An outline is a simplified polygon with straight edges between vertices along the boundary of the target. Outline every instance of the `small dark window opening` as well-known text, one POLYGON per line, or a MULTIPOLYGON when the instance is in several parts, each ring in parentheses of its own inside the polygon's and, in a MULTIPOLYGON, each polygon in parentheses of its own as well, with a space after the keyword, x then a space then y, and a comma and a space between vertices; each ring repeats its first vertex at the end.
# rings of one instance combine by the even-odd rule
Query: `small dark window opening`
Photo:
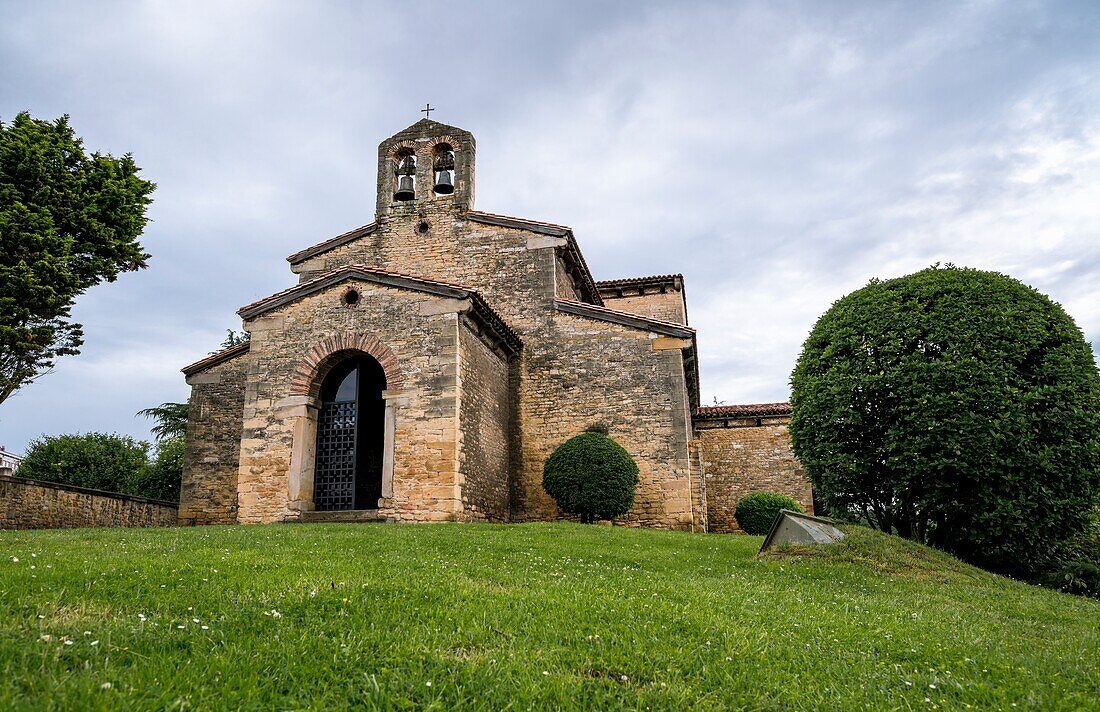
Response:
POLYGON ((360 300, 360 295, 358 291, 354 289, 349 289, 342 295, 341 302, 347 306, 357 306, 360 300))
POLYGON ((421 234, 425 234, 429 231, 430 227, 429 223, 426 221, 421 221, 418 226, 418 232, 421 234))
POLYGON ((314 505, 317 510, 323 511, 377 508, 382 489, 382 464, 384 441, 385 402, 382 396, 386 386, 385 373, 376 360, 365 355, 346 359, 334 367, 321 383, 314 482, 314 505))

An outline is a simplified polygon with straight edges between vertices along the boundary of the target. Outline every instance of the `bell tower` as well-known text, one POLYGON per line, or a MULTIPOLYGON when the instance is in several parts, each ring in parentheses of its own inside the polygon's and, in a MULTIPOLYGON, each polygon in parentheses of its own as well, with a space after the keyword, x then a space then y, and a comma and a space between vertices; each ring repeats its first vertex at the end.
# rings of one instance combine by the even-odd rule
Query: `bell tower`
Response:
POLYGON ((475 142, 472 133, 427 119, 423 119, 387 139, 379 145, 378 156, 376 219, 380 221, 390 217, 413 216, 427 210, 453 206, 460 213, 473 208, 474 193, 475 142))

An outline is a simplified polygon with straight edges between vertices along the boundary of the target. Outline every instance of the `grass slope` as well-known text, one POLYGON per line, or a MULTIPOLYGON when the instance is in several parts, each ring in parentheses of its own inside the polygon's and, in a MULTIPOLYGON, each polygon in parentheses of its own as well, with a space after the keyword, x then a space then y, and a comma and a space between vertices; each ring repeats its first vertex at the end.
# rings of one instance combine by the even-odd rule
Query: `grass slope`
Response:
POLYGON ((1100 603, 1028 586, 979 571, 926 548, 858 529, 838 547, 754 559, 760 537, 703 535, 553 523, 518 525, 297 525, 175 529, 0 532, 0 709, 331 709, 348 707, 501 709, 538 707, 748 709, 1096 708, 1100 693, 1100 603))

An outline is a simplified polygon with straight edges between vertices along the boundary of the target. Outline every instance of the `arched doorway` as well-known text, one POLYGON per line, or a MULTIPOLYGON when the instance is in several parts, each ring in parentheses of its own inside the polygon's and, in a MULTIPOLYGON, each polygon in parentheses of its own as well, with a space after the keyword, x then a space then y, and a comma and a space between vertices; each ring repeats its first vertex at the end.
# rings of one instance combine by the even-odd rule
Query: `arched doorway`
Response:
POLYGON ((346 359, 336 364, 321 383, 317 430, 314 476, 314 506, 317 511, 372 509, 377 507, 382 491, 385 415, 385 402, 383 398, 386 382, 384 370, 374 358, 361 354, 346 359))

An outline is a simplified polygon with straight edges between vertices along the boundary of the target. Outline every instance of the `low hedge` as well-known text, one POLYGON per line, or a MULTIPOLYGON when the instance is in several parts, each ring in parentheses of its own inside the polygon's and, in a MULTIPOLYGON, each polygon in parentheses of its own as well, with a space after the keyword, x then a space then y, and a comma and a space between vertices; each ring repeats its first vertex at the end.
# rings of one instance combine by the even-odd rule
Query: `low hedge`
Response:
POLYGON ((785 509, 800 512, 804 511, 797 501, 788 496, 769 492, 758 492, 747 495, 738 502, 735 511, 735 518, 739 526, 744 532, 754 535, 764 535, 768 533, 780 510, 785 509))

